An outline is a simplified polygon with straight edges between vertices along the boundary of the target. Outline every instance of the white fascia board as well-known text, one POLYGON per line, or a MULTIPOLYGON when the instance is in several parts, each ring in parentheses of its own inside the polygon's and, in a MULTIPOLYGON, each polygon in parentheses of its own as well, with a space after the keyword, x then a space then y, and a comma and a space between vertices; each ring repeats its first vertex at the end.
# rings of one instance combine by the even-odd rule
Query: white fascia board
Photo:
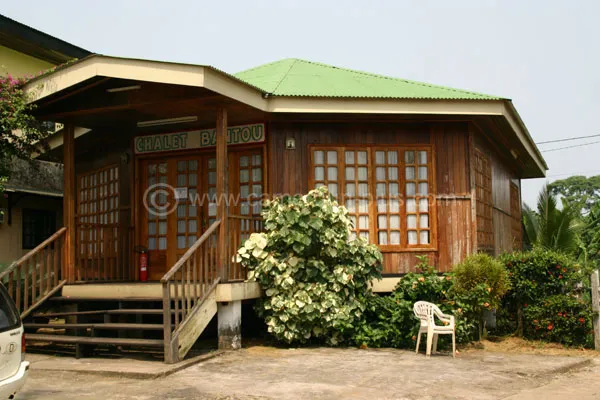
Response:
POLYGON ((544 159, 536 145, 527 128, 511 101, 505 101, 505 109, 504 116, 517 136, 520 141, 536 164, 542 174, 545 178, 548 167, 544 159))
POLYGON ((386 99, 325 99, 284 97, 275 97, 269 99, 267 111, 275 113, 341 113, 364 114, 407 114, 422 115, 426 114, 437 115, 503 115, 503 104, 502 100, 494 101, 440 100, 386 99))
POLYGON ((203 87, 205 67, 186 64, 165 63, 152 61, 108 57, 99 55, 87 58, 68 66, 63 67, 52 73, 33 80, 25 85, 25 92, 30 95, 30 101, 36 101, 97 76, 124 79, 129 79, 150 82, 191 86, 203 87))

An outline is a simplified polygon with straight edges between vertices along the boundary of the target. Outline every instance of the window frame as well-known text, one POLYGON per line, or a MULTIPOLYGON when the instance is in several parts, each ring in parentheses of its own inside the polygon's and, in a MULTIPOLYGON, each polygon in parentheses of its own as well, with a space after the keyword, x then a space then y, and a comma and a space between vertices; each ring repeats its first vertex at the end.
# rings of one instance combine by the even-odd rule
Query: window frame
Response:
MULTIPOLYGON (((315 167, 314 152, 321 150, 325 152, 335 150, 337 151, 338 185, 338 200, 340 204, 345 205, 346 196, 345 157, 345 151, 367 151, 367 156, 369 203, 369 229, 369 243, 376 244, 382 252, 433 252, 438 250, 437 223, 437 212, 435 150, 435 146, 430 144, 309 144, 308 149, 308 183, 310 191, 315 188, 315 182, 322 182, 315 179, 315 167), (408 244, 408 234, 406 204, 406 184, 404 151, 427 151, 429 158, 427 164, 428 168, 429 200, 429 244, 408 244), (375 156, 377 151, 394 151, 398 151, 398 181, 400 185, 400 210, 398 214, 400 218, 400 244, 379 244, 378 230, 378 212, 377 208, 378 198, 376 194, 377 184, 375 156)), ((418 174, 418 164, 415 173, 418 174)), ((327 170, 324 177, 327 178, 327 170)), ((355 198, 359 198, 357 192, 355 198)), ((419 224, 419 217, 416 222, 419 224)))
POLYGON ((115 163, 77 174, 76 179, 76 222, 77 230, 76 245, 78 257, 89 259, 100 256, 104 256, 109 249, 104 248, 104 231, 100 231, 100 227, 112 230, 111 239, 114 244, 113 254, 118 250, 121 203, 121 169, 119 164, 115 163), (101 176, 106 172, 106 178, 103 182, 101 176), (92 204, 95 211, 91 212, 92 204), (102 205, 106 200, 106 207, 102 205), (82 225, 88 225, 84 229, 82 225), (114 190, 109 189, 112 185, 114 190), (102 190, 106 188, 106 193, 102 190), (106 217, 106 222, 102 221, 106 217))

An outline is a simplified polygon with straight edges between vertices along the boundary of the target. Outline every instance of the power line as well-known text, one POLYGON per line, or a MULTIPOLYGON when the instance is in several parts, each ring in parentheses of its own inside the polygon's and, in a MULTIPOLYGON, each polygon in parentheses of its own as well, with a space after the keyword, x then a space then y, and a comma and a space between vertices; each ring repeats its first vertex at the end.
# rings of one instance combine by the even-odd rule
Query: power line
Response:
POLYGON ((593 141, 595 142, 590 142, 582 144, 557 148, 545 150, 541 150, 541 152, 549 152, 567 149, 595 144, 600 143, 600 141, 593 141))
POLYGON ((586 171, 582 171, 566 173, 556 174, 546 176, 546 178, 552 178, 556 177, 572 175, 571 176, 586 174, 599 173, 600 173, 600 170, 590 170, 586 171))
POLYGON ((554 140, 547 141, 537 142, 537 144, 543 144, 560 142, 576 140, 590 138, 596 137, 600 137, 600 133, 595 135, 583 136, 579 137, 569 138, 554 140))

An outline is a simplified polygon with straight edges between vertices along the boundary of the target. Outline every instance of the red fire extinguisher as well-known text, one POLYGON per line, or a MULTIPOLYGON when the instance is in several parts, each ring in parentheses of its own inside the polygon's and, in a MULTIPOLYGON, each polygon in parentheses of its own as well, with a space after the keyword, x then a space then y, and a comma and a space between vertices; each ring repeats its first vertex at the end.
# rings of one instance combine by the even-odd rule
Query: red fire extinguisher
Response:
POLYGON ((148 249, 144 247, 140 246, 138 246, 137 251, 140 255, 139 256, 139 281, 143 282, 147 282, 148 280, 148 249))

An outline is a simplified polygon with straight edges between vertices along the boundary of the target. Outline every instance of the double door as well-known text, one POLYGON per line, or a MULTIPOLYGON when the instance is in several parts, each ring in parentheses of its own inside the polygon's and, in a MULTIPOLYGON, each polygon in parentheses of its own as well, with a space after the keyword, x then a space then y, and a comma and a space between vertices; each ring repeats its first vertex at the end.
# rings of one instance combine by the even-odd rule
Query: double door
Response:
MULTIPOLYGON (((159 280, 217 218, 217 206, 216 187, 217 183, 216 158, 214 153, 202 155, 146 159, 141 162, 141 177, 143 184, 143 203, 141 219, 141 243, 149 249, 149 280, 159 280)), ((221 201, 226 201, 230 213, 242 215, 259 215, 261 210, 261 201, 264 185, 262 148, 254 150, 234 152, 229 154, 229 195, 221 201)))

